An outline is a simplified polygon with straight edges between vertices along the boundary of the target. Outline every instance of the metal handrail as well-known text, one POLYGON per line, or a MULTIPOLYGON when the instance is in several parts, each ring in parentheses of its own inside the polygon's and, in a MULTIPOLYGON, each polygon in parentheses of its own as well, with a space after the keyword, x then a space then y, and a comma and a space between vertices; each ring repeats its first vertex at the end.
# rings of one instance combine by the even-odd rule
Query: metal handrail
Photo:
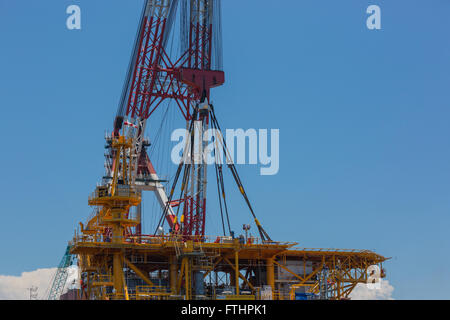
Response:
POLYGON ((136 286, 136 295, 144 294, 148 294, 152 293, 157 294, 166 294, 170 293, 170 289, 168 287, 160 286, 136 286))
POLYGON ((353 253, 372 253, 374 252, 370 250, 352 249, 347 249, 327 248, 313 248, 297 247, 293 247, 292 249, 304 251, 321 252, 330 252, 330 251, 334 252, 353 253))
MULTIPOLYGON (((156 244, 162 245, 185 241, 187 238, 194 243, 194 247, 209 244, 219 243, 224 244, 234 244, 234 241, 228 237, 214 236, 191 236, 187 237, 183 235, 136 235, 134 236, 122 237, 122 243, 156 244)), ((74 244, 82 242, 85 243, 108 243, 101 232, 96 234, 81 234, 83 235, 76 234, 73 239, 74 244)), ((289 242, 275 242, 272 244, 263 243, 260 238, 252 237, 252 241, 240 245, 246 246, 259 245, 291 245, 296 244, 289 242)))

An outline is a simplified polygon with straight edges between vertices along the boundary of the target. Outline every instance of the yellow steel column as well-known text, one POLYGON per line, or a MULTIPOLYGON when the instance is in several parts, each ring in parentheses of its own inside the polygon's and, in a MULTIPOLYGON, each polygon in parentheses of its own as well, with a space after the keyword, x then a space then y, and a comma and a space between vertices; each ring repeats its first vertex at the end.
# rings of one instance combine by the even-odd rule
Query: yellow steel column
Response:
POLYGON ((190 258, 186 258, 185 269, 185 290, 186 300, 190 300, 191 298, 191 291, 192 287, 191 282, 191 260, 190 258))
POLYGON ((236 295, 240 295, 239 282, 239 259, 238 250, 235 250, 235 279, 236 291, 236 295))
MULTIPOLYGON (((122 242, 123 233, 123 229, 120 224, 121 223, 114 223, 112 227, 112 243, 117 244, 122 242)), ((113 218, 117 219, 118 218, 122 218, 122 213, 119 211, 115 210, 111 210, 111 215, 112 213, 113 218)))
POLYGON ((124 292, 125 296, 125 300, 129 300, 128 288, 127 286, 125 277, 124 276, 122 277, 124 292))
POLYGON ((274 259, 272 258, 270 258, 266 260, 267 265, 266 269, 267 279, 267 285, 271 286, 272 292, 272 296, 275 301, 274 293, 275 287, 274 262, 274 259))
POLYGON ((176 289, 177 294, 181 294, 181 287, 182 281, 184 274, 185 268, 186 270, 185 266, 187 258, 185 257, 183 257, 181 263, 180 270, 177 282, 177 291, 176 289))
MULTIPOLYGON (((342 292, 340 291, 343 291, 341 287, 341 282, 342 276, 340 268, 337 273, 338 273, 337 282, 337 294, 336 298, 337 300, 341 300, 341 294, 342 292)), ((367 275, 367 270, 366 273, 367 275)))
MULTIPOLYGON (((235 274, 234 270, 231 269, 229 273, 229 277, 230 277, 229 281, 229 285, 231 286, 235 285, 236 280, 235 279, 235 274)), ((230 265, 232 265, 231 263, 230 265)))
POLYGON ((169 263, 170 263, 169 267, 170 277, 169 275, 170 286, 172 294, 176 294, 177 280, 177 260, 176 256, 171 256, 169 259, 169 263))
POLYGON ((92 282, 91 275, 91 271, 88 271, 87 274, 87 299, 90 300, 91 294, 91 280, 92 282))
POLYGON ((116 292, 116 295, 122 297, 123 293, 123 283, 124 279, 123 270, 123 265, 122 261, 121 252, 115 252, 113 256, 113 278, 114 288, 116 292))

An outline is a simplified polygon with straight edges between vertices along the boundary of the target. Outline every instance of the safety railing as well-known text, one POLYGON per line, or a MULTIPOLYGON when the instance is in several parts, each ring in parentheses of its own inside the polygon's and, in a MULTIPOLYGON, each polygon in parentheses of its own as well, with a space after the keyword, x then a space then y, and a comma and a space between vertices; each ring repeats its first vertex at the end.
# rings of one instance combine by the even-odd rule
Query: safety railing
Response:
MULTIPOLYGON (((198 236, 168 235, 133 235, 135 236, 119 237, 118 241, 122 243, 136 244, 165 245, 189 241, 192 241, 194 247, 203 246, 207 244, 227 244, 234 245, 234 240, 230 237, 198 236)), ((72 240, 74 244, 81 243, 106 243, 111 242, 111 238, 100 233, 95 234, 76 234, 72 240)), ((247 240, 249 241, 239 244, 245 247, 255 245, 272 245, 276 246, 281 245, 292 245, 295 243, 285 242, 264 243, 260 238, 253 237, 247 240)))
POLYGON ((86 234, 84 235, 75 235, 72 240, 73 245, 75 245, 79 243, 98 243, 111 242, 111 240, 106 237, 102 234, 86 234))
POLYGON ((369 250, 351 249, 347 249, 327 248, 312 248, 298 247, 296 246, 291 249, 293 249, 301 251, 322 252, 333 252, 352 253, 373 253, 373 251, 369 250))
POLYGON ((104 296, 105 301, 106 300, 125 300, 126 298, 125 294, 109 293, 104 296))
MULTIPOLYGON (((140 197, 138 191, 137 193, 136 189, 128 186, 122 186, 118 185, 116 188, 114 196, 117 197, 131 197, 136 198, 140 197)), ((113 195, 109 192, 109 188, 97 188, 88 198, 89 201, 92 201, 104 198, 110 197, 113 195)))
POLYGON ((97 274, 93 277, 92 282, 92 286, 97 287, 101 286, 112 285, 113 281, 112 280, 112 276, 109 274, 97 274))
POLYGON ((275 300, 290 300, 291 298, 289 293, 287 292, 282 291, 278 291, 274 290, 272 294, 272 299, 275 300))
POLYGON ((256 300, 256 299, 255 295, 217 295, 216 298, 218 300, 256 300))
POLYGON ((135 294, 136 300, 140 300, 159 299, 166 299, 167 297, 171 295, 170 289, 166 287, 160 286, 136 286, 136 290, 135 294))

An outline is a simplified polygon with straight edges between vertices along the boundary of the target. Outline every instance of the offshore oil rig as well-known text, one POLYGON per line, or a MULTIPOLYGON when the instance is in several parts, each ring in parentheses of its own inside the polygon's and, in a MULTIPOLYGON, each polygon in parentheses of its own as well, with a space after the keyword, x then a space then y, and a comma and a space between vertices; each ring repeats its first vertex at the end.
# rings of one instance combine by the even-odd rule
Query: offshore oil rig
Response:
POLYGON ((48 299, 59 299, 67 278, 67 268, 73 261, 77 261, 80 283, 77 299, 135 300, 176 299, 197 300, 218 299, 239 300, 266 299, 271 300, 346 299, 358 283, 368 283, 370 267, 377 266, 381 279, 386 275, 382 265, 386 258, 369 250, 314 249, 300 248, 296 244, 272 240, 257 218, 225 142, 220 134, 214 137, 215 153, 214 165, 220 206, 215 211, 222 221, 223 235, 210 237, 205 234, 207 170, 208 166, 203 157, 207 144, 200 138, 209 128, 222 132, 210 98, 211 89, 225 83, 225 77, 222 64, 221 22, 221 0, 145 0, 127 75, 112 133, 106 137, 106 174, 88 200, 94 211, 86 222, 81 224, 71 241, 50 287, 48 299), (150 141, 144 137, 147 121, 161 104, 169 100, 175 102, 186 124, 187 134, 185 146, 168 194, 147 153, 150 141), (248 236, 249 225, 244 225, 245 235, 236 236, 231 228, 223 175, 225 169, 229 171, 252 216, 257 236, 248 236), (153 234, 144 234, 142 226, 142 193, 153 192, 160 206, 160 217, 153 234), (173 54, 167 49, 170 36, 180 42, 181 53, 173 54), (175 20, 180 31, 175 38, 175 20), (168 226, 168 233, 164 232, 163 225, 168 226))

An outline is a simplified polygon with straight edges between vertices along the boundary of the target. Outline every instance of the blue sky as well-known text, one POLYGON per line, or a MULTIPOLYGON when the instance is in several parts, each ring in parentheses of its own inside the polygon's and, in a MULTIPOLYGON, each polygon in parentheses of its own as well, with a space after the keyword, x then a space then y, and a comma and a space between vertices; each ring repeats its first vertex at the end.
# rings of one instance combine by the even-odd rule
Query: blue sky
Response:
MULTIPOLYGON (((450 161, 448 120, 450 115, 450 43, 448 39, 450 2, 444 0, 422 1, 309 0, 259 1, 223 0, 224 60, 227 83, 212 92, 215 108, 223 128, 280 128, 280 172, 274 176, 260 176, 258 166, 242 166, 238 168, 260 220, 274 240, 295 241, 306 247, 372 249, 392 259, 385 264, 389 281, 395 288, 393 297, 399 299, 449 299, 450 242, 447 230, 450 223, 450 161), (382 30, 371 31, 366 28, 366 8, 372 4, 380 5, 382 14, 382 30)), ((103 174, 104 130, 111 130, 143 1, 67 0, 20 1, 0 0, 0 91, 2 150, 0 159, 2 216, 0 228, 1 275, 12 275, 57 265, 79 221, 84 221, 90 212, 86 199, 103 174), (66 7, 72 4, 80 5, 82 12, 82 31, 69 31, 66 27, 66 7)), ((230 200, 237 203, 231 216, 237 232, 243 223, 250 222, 250 216, 235 193, 230 200)), ((220 216, 212 214, 208 221, 212 231, 220 216)))

